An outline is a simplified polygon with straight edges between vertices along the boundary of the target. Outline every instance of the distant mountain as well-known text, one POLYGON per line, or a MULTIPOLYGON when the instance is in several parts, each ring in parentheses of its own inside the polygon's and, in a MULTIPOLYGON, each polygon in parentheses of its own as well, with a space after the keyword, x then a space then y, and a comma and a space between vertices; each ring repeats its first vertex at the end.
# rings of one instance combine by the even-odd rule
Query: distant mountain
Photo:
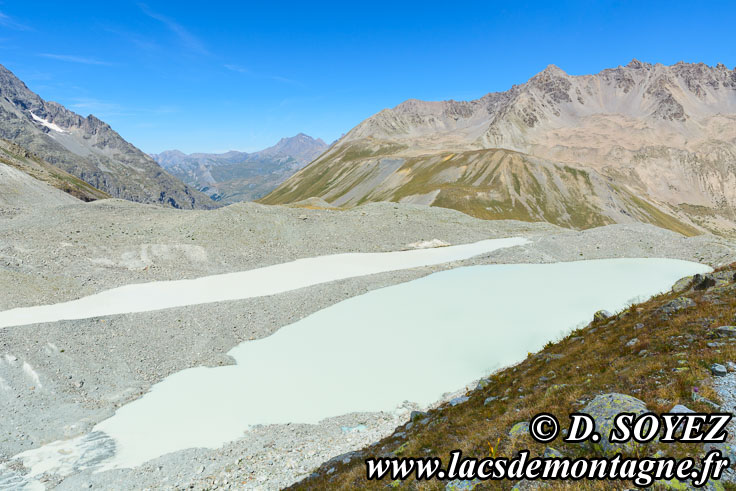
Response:
POLYGON ((698 64, 652 65, 634 60, 626 66, 604 70, 596 75, 572 76, 552 65, 522 85, 472 101, 425 102, 411 99, 392 109, 386 109, 359 124, 310 165, 298 172, 262 201, 271 204, 295 202, 318 196, 336 206, 350 206, 369 201, 400 201, 454 208, 482 218, 515 218, 581 228, 617 222, 641 221, 688 233, 705 230, 729 234, 736 233, 736 71, 719 64, 714 67, 698 64))
POLYGON ((323 141, 301 133, 293 137, 283 138, 273 146, 257 152, 251 153, 232 151, 220 154, 195 153, 187 155, 175 149, 150 156, 166 170, 186 183, 209 195, 212 199, 228 203, 239 201, 250 201, 263 197, 296 172, 321 154, 329 146, 323 141))
POLYGON ((303 133, 300 133, 293 137, 283 138, 276 144, 254 154, 261 158, 271 157, 271 158, 284 156, 292 158, 301 164, 305 165, 309 163, 319 156, 329 146, 320 138, 315 139, 303 133))
POLYGON ((146 203, 160 203, 179 208, 210 208, 216 206, 211 200, 167 173, 148 156, 122 138, 104 122, 91 115, 84 118, 54 102, 47 102, 28 89, 24 83, 0 64, 0 137, 10 141, 33 153, 39 158, 86 182, 95 188, 115 197, 146 203))

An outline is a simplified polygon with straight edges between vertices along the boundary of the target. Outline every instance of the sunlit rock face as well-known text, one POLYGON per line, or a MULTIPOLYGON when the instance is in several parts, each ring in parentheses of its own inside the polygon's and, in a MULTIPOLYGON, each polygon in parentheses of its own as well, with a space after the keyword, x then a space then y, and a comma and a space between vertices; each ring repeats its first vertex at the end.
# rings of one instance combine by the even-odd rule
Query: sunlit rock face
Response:
POLYGON ((689 234, 704 230, 730 234, 736 229, 733 217, 736 193, 736 72, 721 65, 713 67, 702 64, 651 65, 634 60, 626 66, 605 70, 593 75, 571 76, 553 65, 507 92, 493 93, 472 101, 421 101, 412 99, 364 120, 308 167, 296 174, 263 200, 267 203, 289 203, 316 196, 343 207, 370 201, 405 201, 457 209, 481 218, 511 218, 552 223, 575 228, 587 228, 610 223, 645 222, 689 234))

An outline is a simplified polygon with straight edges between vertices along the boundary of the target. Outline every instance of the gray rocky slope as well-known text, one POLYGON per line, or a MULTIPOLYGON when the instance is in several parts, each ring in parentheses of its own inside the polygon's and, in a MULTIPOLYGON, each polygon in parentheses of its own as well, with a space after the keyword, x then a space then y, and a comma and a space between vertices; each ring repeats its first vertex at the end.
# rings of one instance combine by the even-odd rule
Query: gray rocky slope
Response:
MULTIPOLYGON (((0 182, 0 207, 26 206, 35 202, 39 208, 50 202, 54 203, 59 201, 55 197, 59 195, 58 190, 84 201, 111 198, 105 193, 98 190, 75 176, 69 174, 41 159, 25 149, 6 140, 0 139, 0 163, 28 176, 24 178, 17 174, 15 180, 8 177, 13 173, 7 169, 3 172, 7 177, 0 182), (49 186, 54 190, 48 190, 49 186)), ((76 202, 64 198, 64 202, 76 202)))
POLYGON ((0 213, 7 208, 13 209, 18 206, 33 206, 44 208, 50 206, 76 203, 77 199, 62 191, 54 188, 48 184, 32 177, 16 167, 4 163, 0 159, 0 213))
POLYGON ((19 145, 51 164, 81 179, 94 187, 114 197, 145 203, 161 203, 177 208, 209 208, 216 206, 208 197, 189 187, 166 172, 148 156, 125 140, 108 125, 91 114, 86 119, 57 103, 46 101, 33 92, 11 72, 0 64, 0 137, 19 145))
POLYGON ((235 151, 217 154, 211 153, 201 153, 185 154, 177 150, 164 151, 150 156, 166 170, 186 183, 202 191, 215 200, 228 203, 253 200, 263 197, 296 172, 320 155, 328 146, 324 141, 301 133, 292 137, 282 138, 277 144, 260 151, 250 153, 235 151))

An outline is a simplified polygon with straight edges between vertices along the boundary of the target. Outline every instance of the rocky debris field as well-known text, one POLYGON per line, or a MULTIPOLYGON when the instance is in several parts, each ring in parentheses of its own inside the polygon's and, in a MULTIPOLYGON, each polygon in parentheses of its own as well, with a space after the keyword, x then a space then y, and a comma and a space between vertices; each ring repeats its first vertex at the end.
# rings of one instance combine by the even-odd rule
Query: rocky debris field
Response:
MULTIPOLYGON (((0 462, 18 476, 25 471, 12 456, 50 442, 80 435, 172 373, 198 365, 212 366, 233 363, 224 353, 243 341, 266 337, 281 327, 349 297, 456 266, 476 264, 567 261, 616 257, 667 257, 704 262, 716 266, 736 261, 736 245, 715 236, 686 237, 648 225, 618 225, 583 231, 571 231, 546 224, 511 221, 481 221, 450 210, 409 205, 378 203, 343 211, 238 204, 212 211, 182 211, 112 200, 0 213, 0 309, 65 301, 124 284, 186 278, 251 269, 305 257, 346 252, 376 252, 406 249, 412 244, 436 240, 452 245, 499 237, 520 236, 530 238, 530 244, 487 254, 463 262, 349 279, 267 297, 91 319, 0 329, 0 401, 4 415, 0 422, 0 462)), ((315 425, 282 425, 256 428, 237 441, 215 450, 193 449, 164 456, 137 469, 43 477, 47 484, 70 490, 85 486, 110 489, 246 487, 276 489, 309 476, 320 463, 388 436, 417 408, 407 405, 393 413, 344 415, 315 425)), ((447 394, 447 400, 465 394, 463 386, 458 394, 447 394)))

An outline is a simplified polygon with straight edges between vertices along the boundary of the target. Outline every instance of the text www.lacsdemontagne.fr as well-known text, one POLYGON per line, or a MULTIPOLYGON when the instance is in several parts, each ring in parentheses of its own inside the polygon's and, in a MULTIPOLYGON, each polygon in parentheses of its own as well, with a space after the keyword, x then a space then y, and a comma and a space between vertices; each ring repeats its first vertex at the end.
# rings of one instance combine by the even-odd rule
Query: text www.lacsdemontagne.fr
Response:
POLYGON ((649 486, 655 481, 676 479, 683 482, 690 481, 696 486, 701 486, 710 479, 719 479, 724 469, 728 468, 730 462, 715 449, 700 460, 700 468, 692 457, 683 459, 646 457, 640 458, 624 458, 619 454, 609 458, 529 458, 529 451, 525 450, 512 459, 502 458, 463 458, 460 449, 450 452, 450 465, 445 469, 440 458, 372 458, 365 461, 368 480, 378 480, 386 478, 393 480, 404 480, 414 477, 418 480, 438 479, 443 480, 463 479, 498 480, 508 479, 515 480, 611 480, 630 481, 637 486, 649 486))

